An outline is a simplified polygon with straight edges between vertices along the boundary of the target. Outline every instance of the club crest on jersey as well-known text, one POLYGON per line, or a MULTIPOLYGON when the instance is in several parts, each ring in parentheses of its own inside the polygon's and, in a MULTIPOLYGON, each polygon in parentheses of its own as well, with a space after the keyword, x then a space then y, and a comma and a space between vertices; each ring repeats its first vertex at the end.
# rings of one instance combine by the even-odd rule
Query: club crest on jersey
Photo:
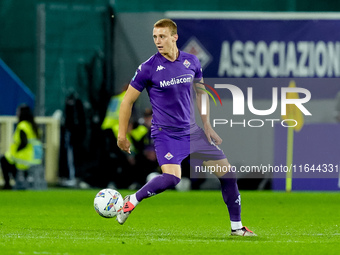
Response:
POLYGON ((183 63, 183 64, 187 69, 191 64, 186 58, 185 60, 183 63))
POLYGON ((169 151, 164 157, 168 160, 171 160, 169 159, 173 158, 173 156, 169 151))

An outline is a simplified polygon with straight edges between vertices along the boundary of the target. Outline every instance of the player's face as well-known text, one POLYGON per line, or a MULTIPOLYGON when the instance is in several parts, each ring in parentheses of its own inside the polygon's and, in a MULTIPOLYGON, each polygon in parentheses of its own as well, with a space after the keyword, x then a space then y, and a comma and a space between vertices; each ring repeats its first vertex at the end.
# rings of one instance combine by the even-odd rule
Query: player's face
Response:
POLYGON ((173 35, 171 35, 170 29, 167 27, 155 27, 153 30, 153 36, 154 42, 160 54, 170 54, 175 47, 176 46, 177 36, 178 38, 177 34, 173 35))

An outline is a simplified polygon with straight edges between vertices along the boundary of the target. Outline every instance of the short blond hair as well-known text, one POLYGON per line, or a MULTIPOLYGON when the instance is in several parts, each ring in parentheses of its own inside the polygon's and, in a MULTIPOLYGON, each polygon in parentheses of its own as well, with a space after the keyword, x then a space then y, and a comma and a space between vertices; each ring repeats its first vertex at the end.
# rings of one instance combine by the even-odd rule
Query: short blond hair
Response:
POLYGON ((171 35, 173 35, 177 34, 177 26, 175 22, 173 20, 169 19, 160 19, 162 20, 158 20, 154 25, 154 27, 163 27, 161 28, 168 27, 170 29, 171 35))

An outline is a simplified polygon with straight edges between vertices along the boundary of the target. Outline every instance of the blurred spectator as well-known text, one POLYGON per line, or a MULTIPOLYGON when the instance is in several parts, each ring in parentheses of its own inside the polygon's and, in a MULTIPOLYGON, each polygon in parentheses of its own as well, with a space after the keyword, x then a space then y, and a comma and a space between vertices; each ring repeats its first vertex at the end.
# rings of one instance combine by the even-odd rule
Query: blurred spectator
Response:
MULTIPOLYGON (((131 129, 130 135, 135 152, 136 167, 135 167, 133 175, 135 179, 132 182, 128 189, 137 189, 141 187, 146 181, 148 175, 153 172, 157 172, 159 167, 157 159, 154 145, 153 141, 151 137, 151 133, 152 109, 148 108, 144 110, 143 118, 139 121, 139 125, 132 130, 131 129)), ((131 179, 131 175, 129 178, 131 179)))
POLYGON ((18 123, 13 136, 13 141, 9 149, 1 159, 1 166, 5 183, 3 189, 12 189, 10 182, 11 177, 15 179, 16 182, 15 189, 26 189, 28 186, 27 180, 28 170, 34 166, 41 165, 42 162, 43 152, 42 144, 40 140, 40 131, 35 121, 31 110, 29 106, 23 104, 18 107, 17 110, 18 123))
MULTIPOLYGON (((100 162, 101 180, 105 183, 101 183, 100 186, 114 188, 127 188, 129 184, 127 176, 129 172, 128 169, 134 168, 135 162, 135 152, 134 148, 131 148, 131 155, 128 154, 120 150, 117 146, 117 142, 119 115, 119 109, 129 84, 124 85, 120 94, 115 95, 111 97, 109 104, 107 108, 106 115, 101 126, 102 131, 103 135, 103 146, 101 146, 102 150, 100 162)), ((129 122, 129 130, 132 130, 133 125, 129 122)))
POLYGON ((84 143, 87 132, 86 127, 86 120, 83 103, 78 94, 74 91, 70 91, 69 95, 65 98, 65 111, 63 121, 61 128, 61 135, 60 158, 59 167, 60 185, 67 187, 76 187, 76 179, 83 175, 81 169, 84 159, 84 155, 85 147, 84 143))

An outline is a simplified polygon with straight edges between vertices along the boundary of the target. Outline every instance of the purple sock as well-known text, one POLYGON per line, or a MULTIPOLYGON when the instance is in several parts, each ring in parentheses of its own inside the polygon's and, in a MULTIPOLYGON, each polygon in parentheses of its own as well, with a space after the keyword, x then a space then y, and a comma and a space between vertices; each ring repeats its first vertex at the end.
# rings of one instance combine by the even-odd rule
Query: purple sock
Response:
POLYGON ((221 184, 222 194, 223 199, 228 209, 231 222, 232 221, 241 221, 241 199, 240 194, 238 188, 236 177, 234 173, 227 173, 219 179, 221 184))
POLYGON ((180 182, 180 178, 170 174, 163 173, 163 174, 157 176, 152 179, 147 183, 139 190, 136 193, 136 197, 139 202, 143 200, 145 198, 147 198, 160 193, 166 190, 174 187, 180 182))

